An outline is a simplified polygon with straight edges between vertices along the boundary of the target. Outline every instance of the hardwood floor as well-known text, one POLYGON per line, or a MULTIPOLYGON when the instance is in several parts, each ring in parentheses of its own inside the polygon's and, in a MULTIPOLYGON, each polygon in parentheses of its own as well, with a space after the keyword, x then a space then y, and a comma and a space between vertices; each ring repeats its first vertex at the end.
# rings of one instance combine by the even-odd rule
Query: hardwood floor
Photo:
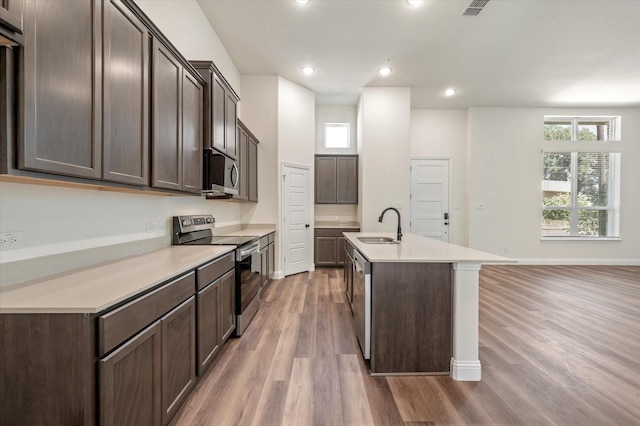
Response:
POLYGON ((259 313, 243 336, 228 343, 217 361, 173 420, 174 425, 384 425, 487 424, 640 425, 640 267, 536 266, 485 266, 481 271, 480 298, 480 358, 482 365, 482 382, 456 382, 449 377, 429 376, 376 378, 369 376, 359 351, 343 289, 341 270, 321 270, 274 281, 265 294, 259 313))

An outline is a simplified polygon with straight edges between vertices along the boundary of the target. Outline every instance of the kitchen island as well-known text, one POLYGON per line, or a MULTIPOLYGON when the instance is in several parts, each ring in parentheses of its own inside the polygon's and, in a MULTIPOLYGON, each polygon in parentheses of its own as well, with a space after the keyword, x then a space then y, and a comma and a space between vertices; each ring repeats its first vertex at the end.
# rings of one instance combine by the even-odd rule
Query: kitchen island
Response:
POLYGON ((414 374, 450 374, 456 381, 478 381, 482 378, 478 350, 479 272, 483 263, 516 263, 511 259, 412 234, 406 234, 400 242, 382 243, 365 243, 360 238, 384 238, 395 241, 395 233, 343 233, 365 264, 361 268, 362 291, 357 291, 356 281, 358 273, 354 274, 353 306, 357 333, 365 358, 370 359, 371 373, 375 375, 414 374))

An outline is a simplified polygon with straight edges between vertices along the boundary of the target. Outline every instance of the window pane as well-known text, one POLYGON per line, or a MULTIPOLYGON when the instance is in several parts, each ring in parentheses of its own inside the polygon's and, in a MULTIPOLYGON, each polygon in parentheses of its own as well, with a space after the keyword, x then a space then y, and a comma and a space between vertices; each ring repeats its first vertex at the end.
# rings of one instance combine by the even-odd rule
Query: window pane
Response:
POLYGON ((558 235, 569 235, 570 231, 570 210, 543 210, 543 217, 542 234, 543 236, 558 235))
POLYGON ((609 201, 608 195, 609 191, 609 173, 608 171, 609 157, 608 153, 578 153, 578 160, 577 187, 577 205, 581 207, 600 206, 609 206, 609 201))
POLYGON ((608 217, 608 211, 604 210, 578 210, 578 234, 581 236, 601 236, 603 237, 608 235, 607 231, 608 217))
POLYGON ((325 123, 325 148, 349 148, 350 144, 350 123, 325 123))
POLYGON ((555 121, 551 122, 545 122, 544 129, 544 140, 572 140, 571 133, 571 129, 572 125, 571 121, 555 121))
POLYGON ((571 159, 571 153, 544 153, 544 160, 543 185, 543 206, 569 206, 571 201, 571 175, 570 171, 571 159))
POLYGON ((589 121, 584 121, 580 120, 578 123, 578 140, 585 141, 593 140, 604 141, 611 140, 611 123, 609 120, 589 121))

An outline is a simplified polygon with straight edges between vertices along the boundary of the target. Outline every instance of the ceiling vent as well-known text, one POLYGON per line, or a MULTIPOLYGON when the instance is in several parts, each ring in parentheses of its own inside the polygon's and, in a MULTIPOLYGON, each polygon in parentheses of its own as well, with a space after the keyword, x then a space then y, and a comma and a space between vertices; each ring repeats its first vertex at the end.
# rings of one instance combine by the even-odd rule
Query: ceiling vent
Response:
POLYGON ((483 9, 489 1, 490 0, 472 0, 463 12, 462 15, 467 16, 477 16, 483 9))

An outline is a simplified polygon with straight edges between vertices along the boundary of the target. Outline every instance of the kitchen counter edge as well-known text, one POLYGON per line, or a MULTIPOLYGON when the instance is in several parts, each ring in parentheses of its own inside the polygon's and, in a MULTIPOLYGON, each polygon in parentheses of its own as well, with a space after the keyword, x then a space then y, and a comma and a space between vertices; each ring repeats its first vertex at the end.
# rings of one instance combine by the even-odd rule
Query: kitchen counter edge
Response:
POLYGON ((353 232, 344 232, 344 236, 357 250, 371 262, 400 262, 443 263, 484 263, 505 264, 518 263, 515 260, 489 253, 413 234, 409 233, 403 235, 402 241, 398 244, 369 244, 361 242, 357 237, 389 237, 395 239, 397 234, 391 233, 353 232))
POLYGON ((79 313, 92 314, 99 313, 183 274, 187 273, 202 265, 233 251, 236 246, 171 246, 159 250, 81 269, 5 287, 0 287, 0 314, 19 313, 79 313))

